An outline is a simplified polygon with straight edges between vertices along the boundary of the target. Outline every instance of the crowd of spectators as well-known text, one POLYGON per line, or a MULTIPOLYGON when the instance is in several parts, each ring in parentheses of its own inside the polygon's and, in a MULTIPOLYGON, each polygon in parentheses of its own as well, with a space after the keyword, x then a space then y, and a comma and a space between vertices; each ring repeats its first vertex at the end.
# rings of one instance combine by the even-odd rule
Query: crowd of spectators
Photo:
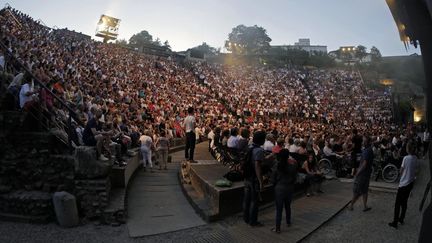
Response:
MULTIPOLYGON (((372 90, 366 87, 357 72, 337 70, 319 70, 300 68, 274 68, 250 66, 230 66, 219 64, 197 63, 183 65, 171 59, 146 55, 114 44, 106 44, 53 31, 22 12, 11 8, 6 8, 0 11, 1 27, 1 42, 7 46, 7 51, 17 58, 32 74, 76 112, 80 121, 74 121, 76 135, 74 141, 76 145, 95 145, 100 141, 94 137, 101 134, 107 142, 113 141, 120 144, 123 152, 133 145, 138 146, 142 134, 148 133, 155 142, 163 130, 168 138, 185 137, 185 129, 182 125, 189 107, 194 107, 197 124, 196 133, 198 139, 211 131, 212 136, 221 137, 220 141, 211 141, 233 147, 237 145, 248 136, 258 130, 265 130, 270 134, 265 145, 267 150, 280 149, 282 141, 292 151, 304 149, 317 151, 319 146, 324 147, 324 143, 344 145, 350 141, 354 127, 362 134, 366 132, 373 137, 387 138, 391 136, 390 93, 386 90, 372 90), (87 128, 79 124, 88 124, 93 120, 87 128)), ((14 81, 9 85, 9 91, 23 97, 20 108, 26 109, 26 103, 37 100, 45 110, 66 121, 68 113, 51 94, 37 85, 23 69, 16 65, 14 81), (26 86, 24 93, 20 92, 26 86)), ((98 145, 100 155, 103 160, 103 145, 98 145)), ((3 70, 4 62, 0 60, 3 70)))

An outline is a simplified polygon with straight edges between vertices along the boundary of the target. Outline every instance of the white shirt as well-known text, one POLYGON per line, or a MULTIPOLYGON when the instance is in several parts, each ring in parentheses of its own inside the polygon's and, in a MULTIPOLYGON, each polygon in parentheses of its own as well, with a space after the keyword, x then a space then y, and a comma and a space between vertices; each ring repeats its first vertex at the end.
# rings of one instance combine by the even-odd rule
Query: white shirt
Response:
POLYGON ((327 156, 337 155, 335 154, 337 153, 334 153, 330 147, 326 146, 324 146, 323 151, 323 153, 327 156))
POLYGON ((263 146, 263 149, 266 151, 272 151, 273 147, 275 146, 271 141, 267 140, 266 140, 263 146))
POLYGON ((230 136, 227 142, 227 147, 230 148, 235 148, 237 147, 238 137, 236 136, 230 136))
POLYGON ((189 132, 194 132, 195 128, 195 117, 191 115, 189 115, 185 118, 184 123, 184 125, 186 133, 189 132))
POLYGON ((142 135, 139 140, 140 140, 141 144, 141 146, 146 146, 147 148, 151 148, 152 143, 152 139, 151 137, 146 135, 142 135))
POLYGON ((20 107, 23 108, 25 104, 26 103, 32 100, 32 96, 27 96, 26 94, 31 91, 32 91, 31 87, 30 87, 29 83, 25 83, 27 84, 22 85, 19 95, 20 107))
POLYGON ((297 145, 293 144, 291 145, 289 145, 288 148, 290 153, 297 153, 299 149, 299 147, 297 145))
POLYGON ((12 87, 17 87, 21 86, 21 82, 23 78, 24 74, 22 71, 21 73, 17 74, 13 79, 13 80, 8 87, 9 90, 12 87))
POLYGON ((403 158, 403 159, 401 167, 403 170, 400 180, 399 187, 403 187, 408 185, 415 180, 415 175, 417 164, 417 160, 416 156, 412 155, 408 155, 403 158))
POLYGON ((396 145, 398 141, 396 137, 393 137, 392 142, 393 145, 396 145))

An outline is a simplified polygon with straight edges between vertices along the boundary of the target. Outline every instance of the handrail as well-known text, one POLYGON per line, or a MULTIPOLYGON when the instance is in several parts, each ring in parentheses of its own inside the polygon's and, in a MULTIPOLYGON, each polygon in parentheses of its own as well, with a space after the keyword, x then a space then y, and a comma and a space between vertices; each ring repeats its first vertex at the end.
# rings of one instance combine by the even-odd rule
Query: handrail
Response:
POLYGON ((29 71, 27 67, 20 62, 15 56, 10 53, 6 45, 0 41, 0 47, 4 50, 5 54, 6 55, 14 60, 24 71, 28 73, 37 84, 43 89, 44 89, 65 108, 68 110, 69 114, 79 125, 84 126, 83 122, 79 119, 75 111, 71 108, 59 97, 46 87, 46 85, 34 76, 32 72, 29 71))

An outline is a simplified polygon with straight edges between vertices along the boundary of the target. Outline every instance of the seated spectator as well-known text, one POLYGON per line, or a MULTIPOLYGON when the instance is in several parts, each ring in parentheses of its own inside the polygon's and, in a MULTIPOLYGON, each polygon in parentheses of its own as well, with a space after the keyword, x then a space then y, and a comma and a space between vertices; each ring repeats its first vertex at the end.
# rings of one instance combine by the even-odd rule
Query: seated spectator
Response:
POLYGON ((221 144, 223 147, 227 147, 228 140, 230 136, 230 131, 227 129, 225 129, 222 133, 221 144))
POLYGON ((287 147, 288 147, 290 153, 298 153, 298 149, 299 149, 297 145, 294 143, 294 139, 293 138, 289 138, 288 141, 287 147))
POLYGON ((230 132, 230 136, 228 140, 227 141, 227 147, 229 148, 233 148, 233 149, 237 148, 237 144, 239 139, 238 136, 238 128, 234 127, 235 128, 232 128, 230 132))
POLYGON ((96 146, 98 160, 105 161, 109 160, 103 154, 103 150, 104 142, 108 140, 109 139, 109 135, 111 135, 111 132, 106 132, 102 130, 102 122, 100 122, 100 120, 102 116, 102 111, 100 110, 96 110, 95 115, 95 117, 89 120, 83 132, 83 139, 84 145, 89 146, 96 146))
POLYGON ((333 151, 329 142, 326 139, 325 143, 325 147, 324 145, 323 152, 324 156, 328 158, 330 161, 335 162, 340 158, 341 158, 341 156, 333 151))
POLYGON ((221 146, 222 145, 221 142, 221 128, 219 126, 214 129, 214 137, 211 143, 211 148, 216 148, 221 146))
POLYGON ((246 128, 242 128, 240 134, 241 135, 237 143, 237 150, 242 153, 246 153, 247 149, 249 144, 250 130, 246 128))
POLYGON ((25 110, 29 110, 36 102, 36 96, 35 96, 38 92, 32 87, 31 82, 32 82, 30 78, 24 80, 24 84, 21 87, 19 94, 20 108, 25 110))
POLYGON ((285 142, 284 138, 281 137, 280 139, 279 137, 276 143, 276 146, 273 147, 272 152, 272 153, 277 154, 283 149, 284 149, 284 146, 285 142))
POLYGON ((321 189, 321 185, 324 179, 324 177, 320 171, 317 165, 315 157, 311 154, 309 154, 307 160, 303 163, 301 171, 302 172, 306 174, 305 185, 306 183, 306 192, 308 197, 312 195, 313 195, 314 192, 320 193, 324 193, 321 189))
POLYGON ((267 133, 266 140, 263 146, 264 150, 268 152, 272 152, 274 145, 275 147, 274 141, 275 143, 275 138, 273 134, 268 134, 267 133))

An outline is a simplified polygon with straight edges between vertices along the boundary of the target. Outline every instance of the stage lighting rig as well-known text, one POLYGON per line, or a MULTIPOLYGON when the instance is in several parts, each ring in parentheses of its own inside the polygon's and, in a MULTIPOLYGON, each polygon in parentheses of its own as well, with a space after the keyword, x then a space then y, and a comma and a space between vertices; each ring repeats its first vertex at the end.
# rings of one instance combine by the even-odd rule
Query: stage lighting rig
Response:
POLYGON ((101 15, 100 19, 97 25, 96 34, 97 37, 99 37, 103 38, 104 43, 108 42, 110 40, 115 40, 117 39, 120 21, 121 20, 107 15, 101 15))

